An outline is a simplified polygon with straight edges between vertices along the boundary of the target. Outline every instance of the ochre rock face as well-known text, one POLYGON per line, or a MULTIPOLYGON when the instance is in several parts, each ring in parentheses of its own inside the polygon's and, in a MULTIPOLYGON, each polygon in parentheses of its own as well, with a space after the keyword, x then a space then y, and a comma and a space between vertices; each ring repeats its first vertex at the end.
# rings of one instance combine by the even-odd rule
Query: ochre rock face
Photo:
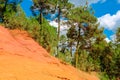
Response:
POLYGON ((0 26, 0 80, 99 80, 95 75, 91 75, 84 72, 78 70, 71 66, 67 64, 63 64, 62 62, 55 58, 49 55, 50 54, 37 43, 31 38, 30 37, 27 33, 28 32, 17 30, 11 30, 5 29, 5 28, 0 26))

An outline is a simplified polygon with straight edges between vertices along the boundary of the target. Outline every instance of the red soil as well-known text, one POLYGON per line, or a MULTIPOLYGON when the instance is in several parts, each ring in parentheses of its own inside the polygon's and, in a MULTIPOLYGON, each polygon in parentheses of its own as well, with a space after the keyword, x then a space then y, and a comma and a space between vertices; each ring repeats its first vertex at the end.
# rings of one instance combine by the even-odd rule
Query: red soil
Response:
POLYGON ((49 55, 50 54, 37 43, 31 38, 30 37, 27 33, 28 32, 17 30, 9 30, 4 28, 0 26, 0 80, 100 80, 94 75, 88 74, 84 72, 80 71, 69 65, 63 63, 57 59, 49 55))

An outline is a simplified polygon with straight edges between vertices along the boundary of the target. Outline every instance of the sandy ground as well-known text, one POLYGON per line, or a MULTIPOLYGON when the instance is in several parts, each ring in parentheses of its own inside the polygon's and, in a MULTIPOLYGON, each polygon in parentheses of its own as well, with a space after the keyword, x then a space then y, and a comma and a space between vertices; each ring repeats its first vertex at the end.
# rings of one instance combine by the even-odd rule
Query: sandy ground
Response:
POLYGON ((0 26, 0 80, 99 80, 97 76, 83 72, 79 70, 78 70, 71 66, 67 64, 63 64, 62 62, 55 58, 49 55, 45 49, 44 49, 37 43, 31 38, 30 37, 27 33, 28 32, 17 30, 9 30, 4 28, 0 26))

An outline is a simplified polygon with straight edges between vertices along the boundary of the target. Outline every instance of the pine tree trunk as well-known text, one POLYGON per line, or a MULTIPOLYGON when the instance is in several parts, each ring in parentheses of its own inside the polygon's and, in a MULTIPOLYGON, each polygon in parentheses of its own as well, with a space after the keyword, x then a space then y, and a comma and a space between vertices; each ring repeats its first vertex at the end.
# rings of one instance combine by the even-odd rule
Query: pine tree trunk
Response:
POLYGON ((75 57, 75 67, 77 67, 78 61, 78 52, 79 46, 78 48, 79 44, 79 40, 78 40, 76 48, 75 57))
POLYGON ((70 52, 72 58, 72 45, 70 45, 70 52))
POLYGON ((59 42, 60 34, 60 15, 61 11, 60 13, 61 10, 59 6, 58 13, 58 38, 57 36, 59 42))
POLYGON ((70 53, 72 59, 72 48, 73 40, 71 38, 70 43, 70 53))
POLYGON ((80 33, 80 28, 79 26, 78 34, 78 38, 76 47, 75 58, 75 67, 77 67, 78 61, 78 55, 79 45, 80 39, 79 41, 80 33))
POLYGON ((4 13, 6 10, 7 5, 8 1, 9 0, 6 0, 5 3, 5 4, 2 10, 2 22, 4 22, 4 13))
POLYGON ((75 66, 77 69, 78 61, 78 48, 75 53, 75 66))
POLYGON ((39 21, 41 25, 42 23, 42 10, 40 10, 40 14, 39 21))
POLYGON ((59 46, 60 34, 60 16, 61 10, 59 6, 58 11, 58 33, 57 37, 58 41, 57 51, 57 55, 59 51, 59 46))
POLYGON ((3 10, 4 13, 6 11, 6 7, 8 2, 8 0, 6 0, 5 3, 3 10))

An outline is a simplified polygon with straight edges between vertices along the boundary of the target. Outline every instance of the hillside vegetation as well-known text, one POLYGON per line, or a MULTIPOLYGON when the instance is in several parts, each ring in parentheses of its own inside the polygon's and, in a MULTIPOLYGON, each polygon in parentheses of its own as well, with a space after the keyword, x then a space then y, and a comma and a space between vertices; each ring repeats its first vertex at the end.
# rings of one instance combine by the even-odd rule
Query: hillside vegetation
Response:
POLYGON ((98 22, 96 17, 94 15, 94 10, 91 9, 93 8, 88 7, 88 6, 87 2, 85 6, 78 7, 74 7, 73 4, 69 3, 68 0, 65 0, 63 4, 62 0, 59 1, 59 6, 56 5, 56 4, 58 0, 48 0, 44 1, 44 0, 42 2, 38 0, 33 0, 34 4, 31 8, 32 11, 34 15, 34 17, 29 17, 28 19, 18 3, 14 4, 10 4, 7 2, 3 0, 0 4, 0 11, 1 11, 0 15, 2 22, 1 20, 1 25, 4 25, 6 29, 7 28, 11 30, 17 29, 26 31, 30 34, 29 36, 33 38, 36 41, 52 55, 60 59, 66 63, 64 64, 70 64, 75 67, 83 71, 90 72, 96 72, 100 75, 100 79, 103 80, 119 80, 120 78, 120 50, 120 28, 117 29, 116 33, 116 37, 115 41, 108 42, 104 39, 107 37, 103 34, 104 28, 98 27, 100 26, 98 22), (57 19, 58 23, 58 28, 49 25, 49 22, 43 17, 49 13, 53 13, 53 14, 57 11, 58 13, 57 19), (61 28, 60 21, 60 17, 63 16, 69 20, 63 24, 66 24, 69 28, 66 34, 64 35, 60 35, 60 26, 61 28), (39 9, 40 13, 39 15, 36 15, 35 11, 33 10, 38 9, 39 9), (75 51, 72 50, 75 49, 75 51))
POLYGON ((44 48, 34 41, 26 31, 16 29, 14 30, 5 29, 3 26, 0 26, 0 80, 36 80, 49 80, 47 79, 54 80, 100 80, 95 76, 97 75, 89 74, 88 74, 82 71, 78 70, 71 66, 59 60, 54 57, 51 56, 44 48))

